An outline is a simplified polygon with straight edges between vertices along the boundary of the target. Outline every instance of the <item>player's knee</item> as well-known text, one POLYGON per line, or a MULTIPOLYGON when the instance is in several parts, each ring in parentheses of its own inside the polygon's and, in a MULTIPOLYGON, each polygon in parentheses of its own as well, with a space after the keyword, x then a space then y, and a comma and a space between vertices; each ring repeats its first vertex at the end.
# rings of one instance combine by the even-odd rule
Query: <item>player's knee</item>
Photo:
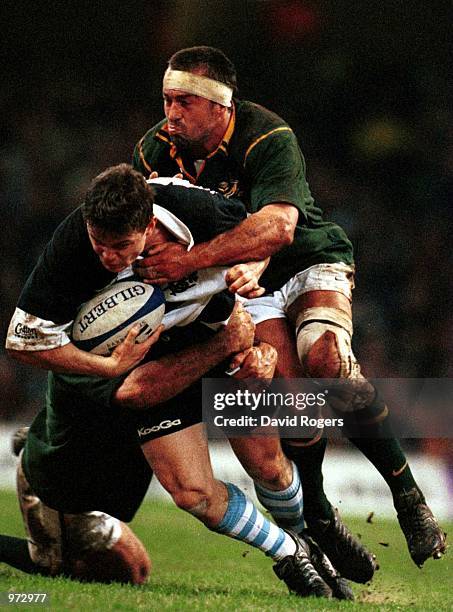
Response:
POLYGON ((336 378, 340 376, 345 364, 342 361, 342 357, 338 349, 337 338, 335 333, 327 329, 311 346, 303 358, 303 365, 306 372, 311 378, 336 378))
POLYGON ((135 585, 141 585, 145 583, 148 579, 150 575, 151 571, 151 562, 147 554, 143 554, 140 558, 136 558, 128 567, 128 573, 126 582, 135 585))
POLYGON ((122 530, 122 535, 119 541, 113 546, 112 551, 114 555, 119 569, 122 569, 123 581, 131 584, 138 585, 142 584, 147 581, 151 571, 152 564, 146 549, 140 540, 127 525, 121 522, 122 530))
POLYGON ((359 375, 360 369, 352 352, 351 339, 353 330, 350 315, 346 312, 337 308, 325 307, 313 307, 302 310, 296 318, 297 350, 300 362, 305 371, 305 374, 313 378, 354 378, 359 375))
POLYGON ((176 505, 181 509, 191 514, 202 521, 205 518, 209 510, 211 499, 211 495, 209 491, 188 489, 183 488, 171 492, 172 497, 176 505))
POLYGON ((67 568, 72 577, 82 581, 94 581, 106 583, 113 582, 127 583, 136 585, 143 584, 149 576, 152 564, 145 547, 142 543, 127 525, 107 515, 100 513, 91 513, 83 515, 71 515, 71 520, 68 524, 68 533, 71 543, 67 560, 67 568))
POLYGON ((129 584, 137 586, 144 584, 148 580, 151 569, 151 564, 148 558, 148 562, 138 562, 136 561, 129 565, 119 568, 119 571, 116 571, 116 568, 111 567, 111 575, 96 581, 105 583, 118 582, 124 584, 129 584))
POLYGON ((144 584, 148 579, 151 572, 151 562, 146 552, 142 553, 134 551, 134 556, 129 555, 126 557, 122 554, 118 555, 115 551, 107 551, 104 553, 88 553, 81 559, 73 560, 71 564, 69 573, 71 577, 82 582, 93 582, 108 583, 117 582, 125 584, 140 585, 144 584))
POLYGON ((300 361, 306 375, 315 378, 349 378, 358 374, 359 368, 352 352, 350 332, 332 323, 317 321, 308 321, 299 331, 297 337, 297 348, 300 361))

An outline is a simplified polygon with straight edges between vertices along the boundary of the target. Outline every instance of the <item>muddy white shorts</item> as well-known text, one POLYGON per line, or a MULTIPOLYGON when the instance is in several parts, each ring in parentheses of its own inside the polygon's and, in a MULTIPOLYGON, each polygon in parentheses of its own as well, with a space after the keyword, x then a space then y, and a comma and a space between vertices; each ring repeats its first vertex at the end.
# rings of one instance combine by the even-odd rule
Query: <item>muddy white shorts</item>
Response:
POLYGON ((354 266, 342 263, 326 264, 314 265, 298 273, 273 294, 251 299, 244 300, 243 305, 252 317, 255 324, 270 319, 286 317, 288 307, 302 294, 312 291, 319 290, 340 292, 350 300, 352 299, 352 291, 354 287, 354 266))

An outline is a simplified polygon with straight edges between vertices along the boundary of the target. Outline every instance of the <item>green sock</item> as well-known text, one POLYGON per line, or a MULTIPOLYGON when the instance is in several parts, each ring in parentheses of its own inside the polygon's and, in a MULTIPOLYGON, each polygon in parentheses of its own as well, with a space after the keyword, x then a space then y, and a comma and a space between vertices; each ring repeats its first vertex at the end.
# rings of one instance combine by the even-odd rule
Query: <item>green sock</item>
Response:
POLYGON ((412 488, 417 486, 410 469, 405 455, 398 440, 394 438, 387 407, 378 394, 369 406, 352 413, 343 413, 345 424, 343 429, 350 434, 349 439, 368 459, 381 474, 391 490, 394 498, 412 488))
POLYGON ((323 483, 322 464, 328 439, 322 438, 311 446, 296 446, 291 444, 291 439, 282 440, 282 447, 286 456, 294 462, 298 469, 302 485, 303 493, 304 517, 309 522, 318 519, 325 519, 330 520, 334 516, 332 507, 324 492, 323 483))
POLYGON ((350 441, 363 453, 379 472, 383 477, 390 489, 394 498, 399 494, 406 492, 410 489, 417 486, 404 453, 398 440, 394 438, 377 439, 367 438, 350 438, 350 441))

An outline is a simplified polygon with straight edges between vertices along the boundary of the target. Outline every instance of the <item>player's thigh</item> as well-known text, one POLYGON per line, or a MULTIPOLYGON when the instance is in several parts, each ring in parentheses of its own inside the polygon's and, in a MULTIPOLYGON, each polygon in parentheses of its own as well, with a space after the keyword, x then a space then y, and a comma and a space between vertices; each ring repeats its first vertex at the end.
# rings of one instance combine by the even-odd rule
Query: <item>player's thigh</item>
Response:
POLYGON ((186 489, 196 490, 207 489, 213 485, 214 479, 211 465, 204 423, 199 423, 183 429, 142 443, 142 450, 151 468, 161 484, 171 493, 186 489))
POLYGON ((343 312, 350 318, 352 318, 351 302, 344 294, 338 291, 330 290, 314 290, 303 293, 296 298, 287 309, 287 314, 290 321, 294 326, 303 311, 310 308, 331 308, 339 310, 343 312))
POLYGON ((285 318, 276 318, 263 321, 256 325, 255 339, 260 341, 267 342, 275 347, 278 353, 278 359, 275 377, 300 378, 303 374, 298 357, 294 333, 293 329, 285 318))

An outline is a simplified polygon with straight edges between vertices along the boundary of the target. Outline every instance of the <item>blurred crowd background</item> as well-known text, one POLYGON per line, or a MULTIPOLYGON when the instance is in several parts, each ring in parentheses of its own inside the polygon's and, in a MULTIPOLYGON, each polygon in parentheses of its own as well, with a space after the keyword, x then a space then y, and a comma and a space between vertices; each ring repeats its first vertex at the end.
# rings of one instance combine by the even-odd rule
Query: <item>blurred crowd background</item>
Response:
MULTIPOLYGON (((389 2, 340 0, 182 0, 125 2, 31 3, 4 1, 2 5, 1 153, 0 160, 2 223, 1 325, 2 341, 22 286, 54 228, 80 201, 90 179, 107 166, 131 159, 133 146, 142 134, 162 117, 161 79, 168 57, 179 48, 202 43, 220 47, 237 66, 240 96, 263 104, 285 118, 298 135, 307 163, 308 179, 318 205, 345 228, 354 244, 357 263, 354 348, 367 375, 377 377, 417 378, 453 376, 451 361, 453 350, 451 212, 450 194, 453 181, 453 129, 451 65, 448 56, 452 14, 450 2, 411 0, 389 2)), ((27 421, 42 405, 45 374, 17 364, 0 352, 0 419, 27 421)))

